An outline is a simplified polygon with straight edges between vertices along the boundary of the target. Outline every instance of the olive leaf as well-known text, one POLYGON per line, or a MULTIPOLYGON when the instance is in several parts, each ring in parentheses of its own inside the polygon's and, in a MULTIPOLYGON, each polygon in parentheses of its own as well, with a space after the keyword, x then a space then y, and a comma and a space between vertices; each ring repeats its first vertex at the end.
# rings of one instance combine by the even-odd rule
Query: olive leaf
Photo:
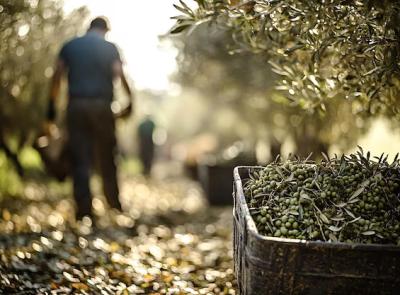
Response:
POLYGON ((353 204, 358 202, 359 201, 361 200, 357 198, 352 198, 354 199, 350 199, 348 202, 349 204, 353 204))
POLYGON ((319 215, 321 219, 324 223, 328 224, 332 223, 330 221, 326 216, 326 215, 321 212, 320 211, 319 215))
POLYGON ((346 219, 343 217, 332 217, 331 220, 334 221, 343 221, 346 219))
POLYGON ((328 233, 330 234, 328 235, 330 240, 334 242, 337 242, 338 241, 337 237, 332 233, 328 233))
POLYGON ((294 180, 294 173, 292 172, 289 177, 285 179, 285 182, 290 182, 294 180))
POLYGON ((360 217, 358 217, 348 222, 349 224, 352 223, 356 222, 362 218, 360 217))
POLYGON ((343 202, 341 203, 340 203, 336 205, 335 206, 339 208, 342 208, 347 206, 347 203, 343 202))
POLYGON ((309 196, 309 195, 303 192, 302 194, 301 192, 300 199, 310 200, 308 201, 312 201, 314 200, 310 197, 309 196))
POLYGON ((357 217, 352 213, 352 212, 345 208, 344 208, 346 213, 351 217, 354 219, 357 217))
POLYGON ((276 170, 283 179, 284 177, 284 175, 282 171, 279 167, 275 167, 276 170))
POLYGON ((361 234, 366 236, 375 235, 375 231, 371 230, 363 232, 361 234))
POLYGON ((333 226, 329 226, 328 229, 334 232, 338 232, 342 230, 342 228, 340 227, 333 226))
POLYGON ((365 186, 362 186, 354 192, 349 199, 349 201, 350 201, 355 198, 359 196, 365 189, 365 186))
POLYGON ((299 208, 299 219, 302 220, 304 215, 304 210, 302 205, 300 203, 299 208))
POLYGON ((324 158, 326 162, 327 163, 331 162, 330 161, 329 157, 323 152, 321 153, 324 158))

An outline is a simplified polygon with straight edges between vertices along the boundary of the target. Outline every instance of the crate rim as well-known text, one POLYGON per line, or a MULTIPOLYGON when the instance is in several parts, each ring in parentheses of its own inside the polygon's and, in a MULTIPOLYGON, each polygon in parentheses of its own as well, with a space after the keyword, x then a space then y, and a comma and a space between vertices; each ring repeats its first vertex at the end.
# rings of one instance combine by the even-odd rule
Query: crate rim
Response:
MULTIPOLYGON (((353 249, 369 251, 380 251, 384 250, 389 251, 400 252, 400 246, 392 244, 369 244, 355 243, 353 244, 341 242, 310 241, 295 239, 273 237, 261 235, 258 231, 249 210, 244 194, 242 184, 242 180, 240 176, 239 170, 260 169, 267 167, 265 166, 236 166, 233 172, 234 176, 234 180, 238 193, 234 195, 235 201, 239 203, 244 210, 244 218, 248 231, 259 240, 262 240, 267 242, 274 243, 303 246, 309 248, 332 248, 346 250, 346 249, 351 250, 353 249)), ((234 215, 236 210, 234 208, 234 215)))

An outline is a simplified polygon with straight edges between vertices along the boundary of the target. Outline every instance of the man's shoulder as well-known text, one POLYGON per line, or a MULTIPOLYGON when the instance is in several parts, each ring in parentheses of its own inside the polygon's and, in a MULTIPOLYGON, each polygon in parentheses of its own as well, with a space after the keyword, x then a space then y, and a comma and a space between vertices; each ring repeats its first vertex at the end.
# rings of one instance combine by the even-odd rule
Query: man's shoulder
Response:
POLYGON ((71 44, 79 43, 83 42, 98 43, 111 47, 117 48, 117 46, 112 42, 106 40, 102 38, 97 37, 89 34, 85 34, 85 35, 75 37, 68 40, 64 43, 64 46, 68 46, 71 44))
MULTIPOLYGON (((108 51, 117 51, 117 46, 113 43, 104 39, 105 38, 93 38, 90 36, 86 35, 82 37, 82 41, 91 43, 92 45, 96 47, 105 49, 108 51)), ((78 37, 76 41, 74 42, 78 43, 80 42, 78 37)))
POLYGON ((109 41, 105 40, 103 41, 106 43, 104 43, 103 47, 109 56, 110 56, 114 59, 120 59, 119 51, 117 46, 113 43, 109 41))
POLYGON ((73 38, 68 40, 63 44, 62 49, 63 50, 64 50, 72 46, 74 46, 74 44, 79 43, 82 38, 83 37, 75 37, 73 38))
POLYGON ((107 47, 108 47, 114 50, 117 50, 117 46, 112 42, 105 40, 104 41, 105 43, 107 47))
POLYGON ((74 55, 81 50, 85 50, 88 48, 92 48, 97 51, 104 54, 119 57, 119 51, 116 45, 109 41, 105 40, 101 38, 92 38, 94 37, 87 34, 82 36, 74 38, 64 43, 64 44, 59 55, 67 60, 69 56, 74 55))

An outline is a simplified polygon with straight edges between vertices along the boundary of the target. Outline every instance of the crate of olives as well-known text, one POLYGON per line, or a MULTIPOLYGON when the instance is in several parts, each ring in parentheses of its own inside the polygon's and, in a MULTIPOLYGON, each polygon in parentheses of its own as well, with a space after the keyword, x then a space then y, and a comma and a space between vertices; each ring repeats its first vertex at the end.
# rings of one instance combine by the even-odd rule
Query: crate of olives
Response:
POLYGON ((386 157, 372 158, 361 151, 347 156, 326 158, 319 163, 294 159, 283 162, 277 161, 265 167, 237 167, 234 171, 235 184, 234 205, 234 248, 235 270, 241 294, 398 294, 400 286, 400 162, 396 157, 393 162, 388 162, 386 157))

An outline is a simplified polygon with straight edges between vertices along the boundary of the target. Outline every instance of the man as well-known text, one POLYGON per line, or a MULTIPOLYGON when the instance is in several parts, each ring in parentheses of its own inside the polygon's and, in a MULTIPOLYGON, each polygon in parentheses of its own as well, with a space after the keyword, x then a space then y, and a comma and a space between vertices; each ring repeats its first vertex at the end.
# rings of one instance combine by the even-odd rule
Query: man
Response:
POLYGON ((78 221, 87 216, 92 217, 92 202, 89 184, 91 166, 95 155, 99 162, 99 167, 103 182, 104 193, 111 208, 121 211, 121 205, 119 199, 119 190, 117 182, 117 174, 114 156, 116 145, 114 116, 111 110, 111 104, 113 97, 113 82, 116 78, 120 78, 123 86, 130 98, 130 104, 120 113, 124 116, 128 116, 132 111, 133 96, 122 69, 122 64, 119 53, 115 45, 105 40, 105 36, 109 29, 108 21, 103 17, 96 17, 91 23, 86 35, 74 39, 66 43, 61 49, 50 89, 49 105, 47 114, 49 122, 55 121, 55 102, 59 94, 60 85, 63 74, 68 73, 68 88, 69 98, 67 112, 67 128, 69 139, 69 149, 71 160, 71 170, 73 181, 74 195, 77 207, 76 216, 78 221))
POLYGON ((150 115, 147 115, 143 121, 139 125, 138 130, 139 152, 139 157, 143 167, 143 175, 150 178, 152 165, 153 164, 154 152, 154 147, 153 135, 155 127, 155 124, 150 115))

